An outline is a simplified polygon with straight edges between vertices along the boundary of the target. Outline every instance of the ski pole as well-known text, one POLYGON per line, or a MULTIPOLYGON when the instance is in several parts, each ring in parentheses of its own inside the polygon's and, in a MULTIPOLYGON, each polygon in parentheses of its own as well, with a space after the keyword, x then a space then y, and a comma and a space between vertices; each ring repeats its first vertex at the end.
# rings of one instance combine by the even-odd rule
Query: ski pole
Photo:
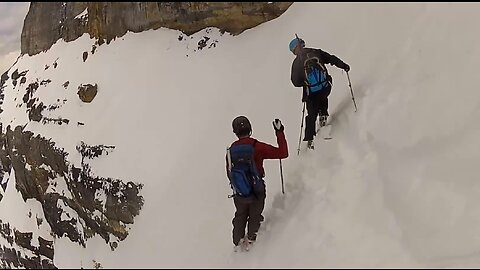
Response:
MULTIPOLYGON (((303 106, 302 117, 300 131, 299 143, 298 144, 297 155, 299 155, 300 149, 301 139, 303 127, 304 120, 304 116, 306 103, 304 102, 303 101, 303 106)), ((299 48, 302 48, 300 39, 296 33, 295 32, 296 40, 297 38, 299 48)), ((302 63, 304 62, 302 58, 302 54, 300 52, 299 56, 302 63)), ((304 88, 303 90, 305 90, 304 88)))
POLYGON ((306 103, 304 101, 303 103, 303 107, 302 118, 301 123, 300 134, 298 147, 297 154, 298 156, 300 151, 300 146, 302 133, 304 120, 304 116, 306 103))
POLYGON ((351 83, 349 76, 349 74, 350 73, 346 72, 348 80, 351 93, 353 102, 355 107, 355 112, 357 111, 357 107, 356 105, 354 96, 352 88, 351 83))
POLYGON ((282 190, 282 194, 285 194, 284 190, 284 186, 283 175, 282 163, 281 159, 279 159, 280 163, 280 168, 281 180, 282 190))

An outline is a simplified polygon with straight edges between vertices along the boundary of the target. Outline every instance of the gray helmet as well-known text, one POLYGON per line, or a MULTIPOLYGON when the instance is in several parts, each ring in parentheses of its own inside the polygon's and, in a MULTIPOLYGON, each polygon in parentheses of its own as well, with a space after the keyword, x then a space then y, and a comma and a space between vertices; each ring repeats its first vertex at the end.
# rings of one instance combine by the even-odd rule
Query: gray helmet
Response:
POLYGON ((251 125, 248 119, 244 116, 238 116, 232 121, 232 125, 233 131, 237 136, 241 136, 250 135, 250 134, 252 130, 251 125))

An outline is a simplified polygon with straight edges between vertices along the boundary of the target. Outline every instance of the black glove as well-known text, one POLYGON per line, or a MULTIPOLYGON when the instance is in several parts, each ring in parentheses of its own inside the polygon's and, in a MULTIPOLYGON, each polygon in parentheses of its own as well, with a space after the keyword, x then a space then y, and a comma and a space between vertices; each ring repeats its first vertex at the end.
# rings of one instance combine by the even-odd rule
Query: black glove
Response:
POLYGON ((302 103, 307 102, 308 96, 306 95, 305 94, 302 98, 302 103))
POLYGON ((350 70, 350 66, 349 65, 345 63, 345 65, 343 69, 347 72, 350 70))
POLYGON ((283 132, 284 131, 284 127, 280 120, 279 119, 275 119, 275 121, 271 123, 273 123, 274 130, 277 131, 283 132))

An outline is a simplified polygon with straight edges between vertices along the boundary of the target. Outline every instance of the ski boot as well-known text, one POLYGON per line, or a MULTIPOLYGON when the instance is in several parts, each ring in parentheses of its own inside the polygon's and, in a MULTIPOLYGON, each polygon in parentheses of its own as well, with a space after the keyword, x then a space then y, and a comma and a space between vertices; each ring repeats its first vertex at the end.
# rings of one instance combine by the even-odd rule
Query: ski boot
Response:
POLYGON ((309 140, 307 143, 307 148, 310 149, 314 150, 314 145, 313 140, 309 140))
POLYGON ((320 122, 320 127, 324 127, 326 124, 328 116, 326 115, 320 115, 320 119, 319 124, 320 122))

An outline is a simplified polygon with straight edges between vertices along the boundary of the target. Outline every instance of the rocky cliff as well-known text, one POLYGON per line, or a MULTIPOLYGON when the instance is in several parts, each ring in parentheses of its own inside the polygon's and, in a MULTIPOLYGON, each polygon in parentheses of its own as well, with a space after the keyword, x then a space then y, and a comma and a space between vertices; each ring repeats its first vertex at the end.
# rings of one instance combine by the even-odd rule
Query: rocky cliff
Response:
POLYGON ((215 27, 235 35, 260 24, 278 17, 289 8, 292 2, 43 2, 32 2, 24 23, 21 39, 21 54, 33 55, 50 48, 57 40, 61 38, 68 42, 76 39, 85 33, 89 33, 91 37, 98 39, 99 45, 103 43, 124 35, 127 31, 138 32, 162 27, 179 30, 189 35, 207 27, 215 27))

